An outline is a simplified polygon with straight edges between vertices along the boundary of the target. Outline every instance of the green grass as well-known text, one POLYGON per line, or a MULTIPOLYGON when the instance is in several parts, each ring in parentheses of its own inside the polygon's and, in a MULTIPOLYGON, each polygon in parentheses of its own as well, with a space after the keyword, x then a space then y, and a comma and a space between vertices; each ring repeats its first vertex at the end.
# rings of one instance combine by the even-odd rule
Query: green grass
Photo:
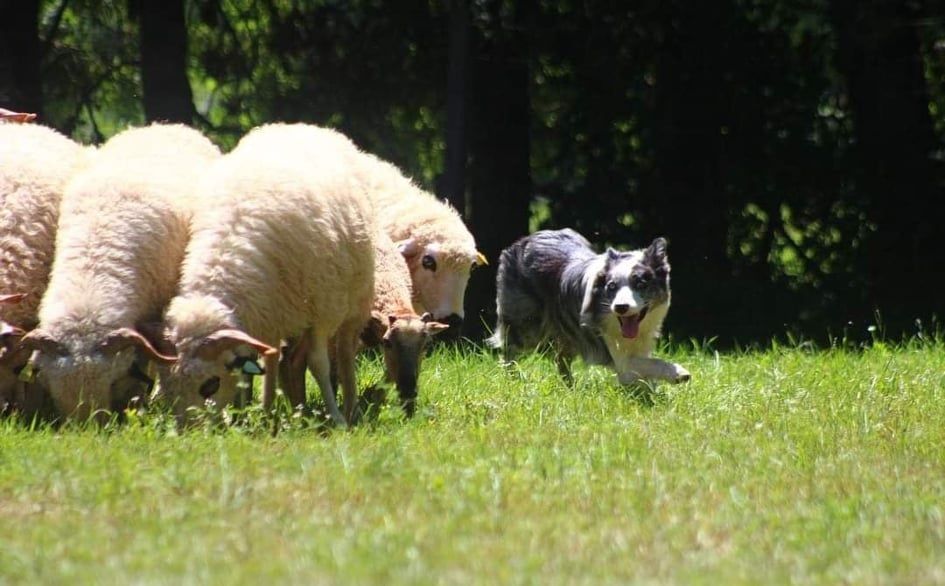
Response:
MULTIPOLYGON (((609 371, 579 367, 574 390, 561 385, 549 360, 527 358, 516 373, 504 372, 489 355, 441 350, 425 362, 418 418, 405 422, 393 406, 357 429, 324 434, 295 423, 273 438, 261 425, 248 424, 223 430, 209 426, 178 434, 161 417, 133 417, 129 425, 108 429, 29 430, 9 422, 0 424, 0 583, 489 583, 945 583, 945 346, 935 342, 854 351, 781 348, 719 356, 705 349, 674 354, 695 376, 688 386, 659 388, 651 404, 616 386, 609 371)), ((364 383, 380 377, 378 362, 362 367, 364 383)))

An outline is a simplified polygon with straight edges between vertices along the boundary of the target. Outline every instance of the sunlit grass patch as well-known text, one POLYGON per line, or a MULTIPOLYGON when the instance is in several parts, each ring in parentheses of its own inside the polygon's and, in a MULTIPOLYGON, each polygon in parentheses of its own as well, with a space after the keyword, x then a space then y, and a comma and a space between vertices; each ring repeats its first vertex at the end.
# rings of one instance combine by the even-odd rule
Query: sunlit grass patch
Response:
MULTIPOLYGON (((528 355, 511 368, 502 367, 486 350, 440 347, 424 363, 417 416, 405 419, 392 389, 378 411, 350 431, 334 430, 286 410, 277 426, 255 406, 235 419, 215 417, 182 432, 166 414, 135 411, 120 425, 75 425, 59 430, 0 421, 0 582, 180 583, 285 581, 417 583, 446 582, 924 583, 945 581, 945 428, 945 347, 935 342, 818 351, 803 345, 718 354, 704 343, 689 351, 679 345, 667 351, 694 374, 690 385, 655 387, 648 400, 618 385, 608 370, 577 366, 574 388, 562 384, 550 359, 528 355)), ((361 384, 380 383, 383 369, 376 359, 361 365, 361 384)))

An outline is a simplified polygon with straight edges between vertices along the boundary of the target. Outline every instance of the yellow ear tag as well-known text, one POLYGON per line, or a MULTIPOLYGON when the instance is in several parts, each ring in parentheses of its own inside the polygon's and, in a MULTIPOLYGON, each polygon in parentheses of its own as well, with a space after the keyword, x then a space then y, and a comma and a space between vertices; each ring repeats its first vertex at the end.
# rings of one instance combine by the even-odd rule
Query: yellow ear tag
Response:
POLYGON ((476 261, 478 265, 487 265, 489 264, 486 257, 482 252, 478 251, 477 252, 476 257, 476 261))

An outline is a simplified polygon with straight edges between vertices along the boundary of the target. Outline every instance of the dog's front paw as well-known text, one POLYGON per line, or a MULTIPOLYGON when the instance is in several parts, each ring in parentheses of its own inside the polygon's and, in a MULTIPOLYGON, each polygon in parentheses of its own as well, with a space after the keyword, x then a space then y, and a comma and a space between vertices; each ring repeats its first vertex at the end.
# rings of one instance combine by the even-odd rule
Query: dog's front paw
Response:
POLYGON ((688 370, 680 365, 676 364, 671 364, 672 370, 671 381, 675 384, 686 383, 690 381, 692 377, 688 370))

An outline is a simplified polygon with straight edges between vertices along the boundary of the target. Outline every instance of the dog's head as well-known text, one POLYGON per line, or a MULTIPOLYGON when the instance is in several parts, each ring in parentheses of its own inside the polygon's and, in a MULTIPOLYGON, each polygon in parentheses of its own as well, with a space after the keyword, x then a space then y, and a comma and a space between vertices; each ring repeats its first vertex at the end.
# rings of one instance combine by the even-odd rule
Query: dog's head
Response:
POLYGON ((639 335, 640 325, 652 308, 669 302, 670 294, 669 278, 670 268, 667 256, 665 239, 657 238, 646 249, 622 252, 610 248, 592 263, 585 278, 585 290, 581 313, 581 325, 593 327, 602 323, 604 319, 615 319, 619 321, 621 334, 626 338, 635 338, 639 335))

